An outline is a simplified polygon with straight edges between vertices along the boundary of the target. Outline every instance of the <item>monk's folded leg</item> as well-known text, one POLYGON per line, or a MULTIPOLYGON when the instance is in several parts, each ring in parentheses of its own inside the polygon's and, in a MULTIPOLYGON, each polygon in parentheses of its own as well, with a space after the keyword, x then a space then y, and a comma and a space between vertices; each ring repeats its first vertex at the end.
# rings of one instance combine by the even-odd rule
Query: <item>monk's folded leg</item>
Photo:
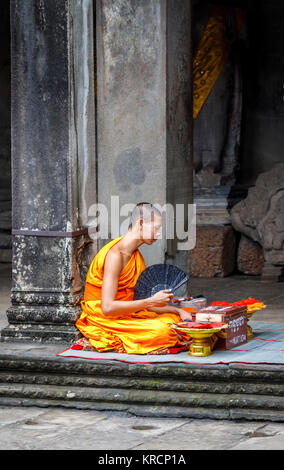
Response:
POLYGON ((171 347, 181 343, 180 342, 176 332, 170 327, 170 323, 164 320, 161 320, 158 315, 157 318, 132 320, 134 329, 124 336, 123 340, 126 352, 130 354, 145 354, 156 349, 167 347, 171 347))
POLYGON ((87 301, 81 303, 83 311, 81 317, 77 320, 76 325, 83 335, 89 339, 91 346, 101 352, 113 350, 120 352, 125 352, 131 354, 145 354, 156 349, 181 345, 182 342, 177 332, 171 328, 171 324, 181 321, 179 315, 170 313, 159 314, 145 310, 131 315, 124 319, 114 316, 105 316, 101 313, 100 302, 87 301))
POLYGON ((170 347, 181 344, 177 334, 170 326, 168 322, 162 321, 158 317, 154 319, 135 319, 128 321, 125 325, 123 321, 119 321, 119 329, 121 326, 121 331, 116 331, 122 341, 126 352, 129 354, 145 354, 156 349, 164 347, 170 347))
POLYGON ((174 323, 179 323, 181 320, 179 315, 178 314, 168 313, 162 313, 164 314, 159 314, 159 317, 158 317, 161 322, 163 322, 168 325, 171 330, 175 332, 179 340, 181 341, 176 345, 186 343, 191 340, 191 337, 186 333, 181 331, 173 330, 170 326, 174 323))
POLYGON ((130 354, 145 354, 153 350, 165 347, 171 347, 182 344, 178 337, 177 333, 171 328, 168 322, 162 321, 158 318, 152 319, 135 319, 112 321, 103 318, 91 319, 92 326, 88 320, 88 327, 84 329, 84 325, 80 324, 80 330, 89 340, 91 346, 101 352, 113 350, 117 352, 124 352, 130 354))

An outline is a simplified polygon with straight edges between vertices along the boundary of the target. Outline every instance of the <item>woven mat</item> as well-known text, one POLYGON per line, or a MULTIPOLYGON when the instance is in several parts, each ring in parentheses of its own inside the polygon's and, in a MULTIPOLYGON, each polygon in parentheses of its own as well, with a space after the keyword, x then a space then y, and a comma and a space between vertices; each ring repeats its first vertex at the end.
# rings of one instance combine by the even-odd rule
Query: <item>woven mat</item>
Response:
POLYGON ((255 322, 250 321, 249 323, 253 330, 254 335, 254 339, 250 340, 245 344, 232 349, 223 351, 219 350, 214 350, 212 355, 204 357, 194 357, 189 355, 187 351, 176 354, 156 355, 140 355, 111 352, 101 352, 78 350, 72 350, 71 347, 57 354, 57 356, 64 357, 76 357, 81 359, 121 361, 131 363, 177 363, 200 364, 223 364, 236 363, 259 364, 284 364, 284 324, 273 323, 255 322))

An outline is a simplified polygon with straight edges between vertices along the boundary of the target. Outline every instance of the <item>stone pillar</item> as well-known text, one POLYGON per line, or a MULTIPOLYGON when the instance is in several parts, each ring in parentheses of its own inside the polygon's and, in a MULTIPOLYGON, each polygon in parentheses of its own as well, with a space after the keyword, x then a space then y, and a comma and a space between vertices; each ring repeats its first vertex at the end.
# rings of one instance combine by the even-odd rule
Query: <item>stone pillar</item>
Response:
MULTIPOLYGON (((111 206, 112 196, 119 196, 119 200, 113 200, 113 214, 119 219, 119 211, 123 205, 146 201, 163 206, 167 203, 191 203, 192 174, 191 129, 192 120, 191 87, 191 23, 190 0, 124 0, 120 2, 109 0, 102 0, 98 5, 97 19, 98 123, 98 200, 110 210, 111 206)), ((163 263, 166 259, 167 244, 164 238, 153 245, 141 248, 146 264, 163 263)), ((188 261, 188 251, 182 252, 179 260, 177 252, 173 250, 169 255, 174 263, 186 266, 188 261)), ((111 238, 124 234, 111 230, 111 225, 109 220, 107 238, 111 238)), ((127 210, 120 218, 121 223, 128 215, 127 210)), ((100 244, 104 244, 107 240, 101 239, 100 244)))
POLYGON ((11 307, 7 313, 9 324, 1 333, 2 340, 73 342, 79 335, 74 323, 80 312, 80 297, 83 285, 81 277, 81 265, 84 249, 89 241, 86 227, 88 206, 96 200, 95 174, 93 52, 93 0, 11 0, 12 90, 12 228, 13 242, 11 307))
POLYGON ((11 112, 10 107, 10 26, 9 17, 10 9, 9 1, 6 0, 1 3, 0 12, 0 41, 1 45, 0 56, 0 165, 1 169, 0 178, 0 263, 6 262, 11 263, 12 256, 11 241, 11 191, 10 187, 11 183, 11 140, 10 117, 11 112))
MULTIPOLYGON (((187 206, 193 203, 193 134, 192 91, 192 14, 191 1, 176 0, 167 2, 167 118, 167 130, 166 143, 167 147, 166 200, 173 205, 184 204, 184 212, 185 228, 189 222, 187 206)), ((177 237, 173 240, 168 240, 166 256, 166 262, 176 265, 189 274, 189 250, 178 250, 177 237)), ((175 295, 186 295, 186 284, 177 291, 175 295)), ((189 239, 193 238, 194 233, 189 233, 189 239)), ((179 216, 175 217, 177 224, 179 216)), ((195 241, 192 239, 192 247, 195 241)))

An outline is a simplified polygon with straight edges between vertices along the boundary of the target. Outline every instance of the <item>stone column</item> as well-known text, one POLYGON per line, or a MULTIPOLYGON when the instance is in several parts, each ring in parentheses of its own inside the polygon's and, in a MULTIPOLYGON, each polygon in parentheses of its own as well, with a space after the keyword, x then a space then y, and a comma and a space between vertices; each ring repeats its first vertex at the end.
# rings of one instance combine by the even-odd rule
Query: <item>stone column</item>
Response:
POLYGON ((79 333, 73 324, 80 313, 80 296, 82 291, 81 264, 85 248, 89 241, 86 228, 88 206, 96 201, 95 172, 95 147, 93 60, 93 2, 89 0, 11 0, 12 88, 12 227, 13 243, 11 308, 7 312, 9 324, 1 333, 3 340, 73 342, 79 333))
MULTIPOLYGON (((192 14, 191 1, 167 1, 167 153, 166 196, 167 202, 173 205, 182 204, 184 208, 183 214, 185 229, 189 222, 188 204, 193 204, 193 131, 192 102, 192 14)), ((189 273, 189 249, 179 249, 177 236, 172 240, 167 241, 166 262, 175 265, 189 273)), ((186 284, 175 293, 179 295, 186 295, 186 284)), ((190 243, 194 244, 192 231, 189 235, 190 243)), ((176 226, 182 213, 182 212, 176 215, 176 226)))
MULTIPOLYGON (((116 3, 111 0, 103 0, 99 3, 97 16, 98 126, 98 200, 111 210, 119 221, 119 211, 123 205, 146 201, 160 205, 192 202, 192 154, 191 150, 192 132, 191 73, 191 23, 190 0, 124 0, 116 3), (119 200, 114 200, 111 206, 112 196, 119 196, 119 200)), ((164 239, 157 241, 154 245, 140 248, 147 264, 162 263, 167 260, 188 270, 188 251, 179 252, 164 239)), ((122 233, 111 231, 111 225, 109 220, 107 238, 112 238, 122 233)), ((121 215, 120 223, 128 216, 127 211, 121 215)), ((106 242, 103 238, 101 245, 106 242)))
POLYGON ((11 262, 12 257, 11 242, 11 191, 10 187, 11 183, 11 140, 10 117, 10 30, 9 13, 10 9, 9 1, 5 1, 1 3, 0 12, 0 41, 1 45, 0 56, 0 165, 1 169, 0 178, 0 263, 11 262))

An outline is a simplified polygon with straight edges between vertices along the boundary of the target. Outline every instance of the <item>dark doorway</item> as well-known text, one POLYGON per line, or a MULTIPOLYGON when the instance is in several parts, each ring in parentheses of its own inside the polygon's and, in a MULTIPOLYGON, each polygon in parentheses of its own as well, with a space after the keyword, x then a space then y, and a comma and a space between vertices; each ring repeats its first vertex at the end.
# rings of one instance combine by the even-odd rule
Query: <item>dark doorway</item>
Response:
MULTIPOLYGON (((197 176, 201 170, 211 168, 209 184, 207 173, 201 178, 201 185, 223 186, 227 184, 231 186, 238 185, 246 188, 254 184, 259 174, 269 170, 275 164, 283 161, 284 130, 284 88, 283 73, 284 67, 283 42, 284 6, 282 0, 193 0, 193 44, 195 52, 212 11, 217 7, 225 10, 226 34, 230 47, 230 53, 195 123, 195 167, 197 176), (239 17, 243 16, 244 21, 237 33, 232 26, 234 19, 234 10, 238 12, 239 17), (240 79, 237 88, 234 74, 240 79), (233 109, 234 103, 239 103, 239 108, 233 109), (238 136, 233 129, 239 127, 238 136)), ((220 53, 217 46, 215 53, 220 53)))

